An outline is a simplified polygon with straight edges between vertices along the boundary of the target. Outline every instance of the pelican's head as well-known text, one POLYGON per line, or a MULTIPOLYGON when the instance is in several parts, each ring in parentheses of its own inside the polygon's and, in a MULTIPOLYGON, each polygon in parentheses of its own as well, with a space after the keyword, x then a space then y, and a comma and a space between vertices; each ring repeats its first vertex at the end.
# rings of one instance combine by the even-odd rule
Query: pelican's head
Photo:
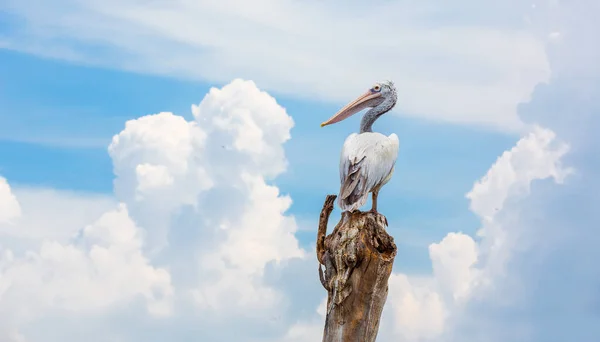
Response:
POLYGON ((335 114, 328 120, 322 123, 320 127, 339 122, 357 113, 366 108, 374 108, 377 116, 381 115, 387 112, 396 104, 397 98, 397 93, 393 81, 384 81, 376 83, 366 92, 345 106, 335 114))

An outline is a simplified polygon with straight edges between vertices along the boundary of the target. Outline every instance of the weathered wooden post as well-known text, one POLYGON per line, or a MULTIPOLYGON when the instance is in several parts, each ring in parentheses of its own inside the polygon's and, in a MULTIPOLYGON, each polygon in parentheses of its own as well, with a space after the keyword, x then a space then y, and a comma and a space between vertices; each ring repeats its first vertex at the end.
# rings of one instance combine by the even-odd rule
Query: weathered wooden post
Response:
POLYGON ((328 292, 327 309, 323 338, 322 342, 375 342, 381 316, 388 292, 388 283, 397 249, 393 237, 386 232, 387 220, 383 215, 371 212, 345 212, 331 234, 326 236, 328 219, 334 207, 335 195, 328 195, 321 212, 317 236, 316 252, 319 263, 319 274, 321 282, 328 292), (324 272, 321 265, 325 267, 324 272))

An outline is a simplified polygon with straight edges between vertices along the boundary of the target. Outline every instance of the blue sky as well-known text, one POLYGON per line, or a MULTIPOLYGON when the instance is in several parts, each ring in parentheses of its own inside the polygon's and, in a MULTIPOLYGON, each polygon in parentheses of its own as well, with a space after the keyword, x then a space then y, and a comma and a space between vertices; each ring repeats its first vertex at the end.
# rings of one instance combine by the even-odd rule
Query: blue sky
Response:
MULTIPOLYGON (((127 120, 164 111, 171 111, 187 118, 191 117, 190 104, 199 102, 212 85, 202 82, 192 82, 101 68, 88 67, 2 50, 0 54, 2 58, 2 79, 10 80, 11 85, 4 94, 1 105, 7 109, 1 119, 5 122, 0 150, 2 154, 2 174, 16 185, 46 187, 67 190, 111 194, 113 175, 111 161, 106 149, 113 135, 119 132, 127 120)), ((430 271, 427 249, 429 243, 443 237, 448 229, 475 232, 479 222, 468 210, 464 195, 478 176, 483 174, 501 152, 511 147, 519 136, 515 134, 472 128, 454 124, 442 124, 415 118, 392 116, 381 119, 376 125, 384 134, 397 133, 401 138, 402 150, 393 182, 382 193, 381 210, 387 214, 396 229, 407 231, 399 241, 403 247, 399 253, 407 262, 397 264, 397 269, 418 273, 430 271), (438 175, 444 169, 444 178, 438 175)), ((301 243, 308 245, 314 242, 314 225, 325 194, 337 192, 339 150, 347 134, 357 129, 359 116, 350 120, 341 127, 320 128, 316 123, 337 110, 340 105, 291 99, 287 97, 277 97, 278 101, 294 119, 293 138, 285 146, 290 169, 275 181, 283 193, 290 194, 294 202, 289 212, 311 225, 298 233, 301 243)))
MULTIPOLYGON (((2 99, 2 106, 8 109, 2 117, 5 122, 1 146, 3 175, 16 184, 89 192, 112 193, 112 165, 106 149, 113 135, 119 132, 127 120, 164 111, 171 111, 187 118, 191 117, 190 104, 199 102, 212 85, 201 82, 193 82, 108 69, 88 67, 3 50, 2 79, 12 81, 2 99)), ((395 223, 413 231, 418 249, 407 241, 407 248, 426 261, 428 241, 442 237, 449 228, 473 232, 477 227, 477 221, 468 211, 464 194, 472 185, 474 179, 483 174, 501 152, 512 146, 519 137, 515 134, 430 122, 421 119, 392 116, 378 121, 379 129, 386 134, 394 132, 401 137, 402 151, 398 160, 399 167, 394 180, 382 195, 381 207, 395 223), (444 178, 435 176, 444 169, 444 178), (481 145, 480 149, 473 149, 472 145, 481 145)), ((314 222, 325 194, 337 192, 339 149, 346 135, 358 129, 359 116, 350 120, 342 126, 322 129, 315 123, 337 110, 340 105, 303 101, 280 97, 278 101, 294 119, 293 138, 285 146, 290 168, 274 182, 295 200, 290 213, 314 222), (319 153, 310 153, 319 148, 319 153)), ((312 242, 314 237, 314 232, 302 234, 304 244, 312 242)), ((416 268, 409 264, 401 266, 414 271, 429 267, 426 262, 416 268)), ((416 258, 409 254, 407 260, 416 258)))
MULTIPOLYGON (((387 218, 399 248, 380 334, 382 341, 548 341, 543 327, 565 316, 543 316, 544 301, 576 288, 552 275, 556 272, 587 281, 577 302, 596 301, 592 288, 600 279, 583 267, 566 268, 555 253, 562 250, 574 264, 588 257, 577 246, 592 248, 600 236, 591 228, 598 218, 584 204, 597 200, 593 148, 599 97, 600 71, 589 56, 599 56, 600 48, 592 36, 594 4, 529 3, 511 0, 511 6, 476 8, 468 1, 419 5, 404 1, 375 3, 369 16, 355 3, 338 13, 337 3, 260 1, 256 6, 273 9, 270 17, 234 0, 230 5, 61 0, 54 7, 10 0, 0 6, 0 287, 1 316, 0 337, 10 341, 84 341, 72 324, 89 328, 99 341, 138 341, 151 326, 153 341, 175 334, 179 340, 228 341, 236 333, 211 334, 208 327, 234 325, 248 333, 247 341, 305 342, 321 337, 323 289, 319 286, 313 249, 318 215, 325 195, 338 191, 338 156, 345 137, 358 129, 360 115, 323 129, 318 125, 374 82, 391 77, 400 89, 397 108, 377 121, 373 129, 400 137, 400 150, 393 179, 380 193, 379 209, 387 218), (522 300, 542 281, 559 282, 529 301, 522 300), (522 318, 518 329, 504 335, 513 314, 522 318), (478 22, 461 15, 461 11, 479 14, 478 22), (483 331, 498 331, 497 335, 481 340, 483 331), (492 298, 507 298, 506 309, 492 298), (358 16, 366 26, 352 24, 358 16)), ((565 299, 552 304, 590 322, 568 321, 579 329, 578 341, 590 341, 598 315, 565 299)), ((336 208, 330 225, 340 215, 336 208)), ((553 334, 568 337, 565 330, 553 334)))

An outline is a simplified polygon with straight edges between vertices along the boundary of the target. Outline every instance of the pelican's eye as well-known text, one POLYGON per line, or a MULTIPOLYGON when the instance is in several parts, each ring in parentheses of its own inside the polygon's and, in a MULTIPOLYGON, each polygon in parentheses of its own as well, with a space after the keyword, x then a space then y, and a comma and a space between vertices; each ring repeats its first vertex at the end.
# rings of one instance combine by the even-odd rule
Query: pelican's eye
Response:
POLYGON ((379 84, 375 84, 377 85, 374 85, 372 89, 376 92, 379 92, 381 90, 381 86, 379 84))

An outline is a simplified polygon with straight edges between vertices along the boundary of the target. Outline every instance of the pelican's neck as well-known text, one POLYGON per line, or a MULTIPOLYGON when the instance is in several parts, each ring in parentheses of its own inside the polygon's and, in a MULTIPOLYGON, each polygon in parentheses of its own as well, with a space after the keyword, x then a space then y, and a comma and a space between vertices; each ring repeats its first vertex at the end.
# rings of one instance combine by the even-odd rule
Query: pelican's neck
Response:
POLYGON ((389 111, 395 106, 396 102, 396 97, 395 90, 393 90, 392 96, 390 96, 377 106, 374 107, 369 110, 363 115, 360 126, 360 133, 372 132, 372 126, 375 121, 382 115, 389 111))
POLYGON ((393 101, 389 103, 386 101, 379 106, 372 108, 363 115, 360 126, 360 133, 372 132, 372 126, 375 121, 382 115, 389 111, 394 105, 393 101))
POLYGON ((374 122, 378 119, 380 115, 378 110, 375 110, 378 108, 372 108, 363 115, 360 125, 360 133, 371 132, 372 132, 372 126, 374 122))

